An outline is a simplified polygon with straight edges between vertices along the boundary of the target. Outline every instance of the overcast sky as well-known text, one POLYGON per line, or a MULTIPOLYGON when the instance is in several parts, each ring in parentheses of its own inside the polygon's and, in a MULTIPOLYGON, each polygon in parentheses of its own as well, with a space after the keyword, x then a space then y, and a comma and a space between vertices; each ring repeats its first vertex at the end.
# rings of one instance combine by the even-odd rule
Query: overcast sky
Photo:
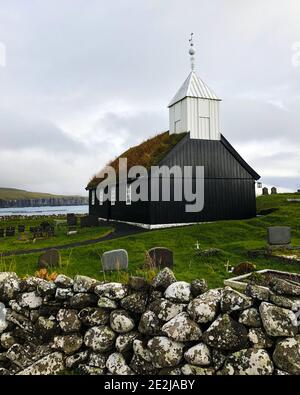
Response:
POLYGON ((56 193, 82 194, 89 179, 105 164, 130 146, 168 128, 168 103, 189 73, 188 39, 190 32, 194 32, 196 53, 196 72, 221 98, 221 131, 261 176, 264 183, 292 189, 300 188, 300 0, 294 0, 162 0, 25 0, 1 0, 0 11, 0 186, 56 193))

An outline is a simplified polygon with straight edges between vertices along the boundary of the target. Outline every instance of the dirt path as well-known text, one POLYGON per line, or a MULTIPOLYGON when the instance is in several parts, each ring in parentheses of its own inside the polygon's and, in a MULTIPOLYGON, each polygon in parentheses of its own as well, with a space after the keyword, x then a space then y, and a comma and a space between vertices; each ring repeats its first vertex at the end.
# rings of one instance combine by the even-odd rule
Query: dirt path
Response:
POLYGON ((102 242, 120 238, 121 237, 129 236, 141 233, 144 233, 150 231, 136 226, 121 223, 113 222, 106 222, 102 224, 106 226, 108 225, 111 226, 116 230, 108 234, 99 238, 75 242, 62 245, 46 247, 38 248, 27 250, 22 250, 5 252, 0 255, 3 257, 21 255, 36 253, 43 252, 52 249, 62 250, 77 247, 96 244, 102 242))

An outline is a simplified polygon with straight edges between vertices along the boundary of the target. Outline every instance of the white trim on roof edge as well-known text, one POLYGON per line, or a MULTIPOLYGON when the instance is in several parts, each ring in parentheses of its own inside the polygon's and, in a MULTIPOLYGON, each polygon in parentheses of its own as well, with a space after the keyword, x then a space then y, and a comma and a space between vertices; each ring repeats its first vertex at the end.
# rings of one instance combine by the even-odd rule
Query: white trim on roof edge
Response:
MULTIPOLYGON (((208 224, 211 222, 200 222, 182 223, 162 224, 147 224, 132 222, 119 220, 111 219, 112 222, 125 223, 125 224, 137 226, 142 228, 150 230, 161 229, 176 227, 188 226, 192 225, 201 224, 208 224)), ((98 217, 99 220, 103 220, 105 221, 108 219, 104 218, 98 217)))

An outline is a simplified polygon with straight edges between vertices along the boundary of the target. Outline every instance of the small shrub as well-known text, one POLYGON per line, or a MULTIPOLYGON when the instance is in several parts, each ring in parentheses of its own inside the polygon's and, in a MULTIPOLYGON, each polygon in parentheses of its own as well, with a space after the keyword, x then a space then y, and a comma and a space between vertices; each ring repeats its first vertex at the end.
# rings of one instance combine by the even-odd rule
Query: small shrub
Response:
POLYGON ((156 264, 154 256, 153 258, 152 258, 147 250, 145 253, 145 259, 144 268, 148 271, 155 271, 157 267, 156 264))
POLYGON ((43 279, 49 281, 54 281, 58 275, 56 272, 49 273, 47 269, 45 268, 43 268, 41 269, 35 273, 35 276, 41 279, 43 279))
POLYGON ((256 270, 256 265, 250 262, 242 262, 233 268, 233 273, 236 275, 241 275, 245 274, 250 273, 256 270))

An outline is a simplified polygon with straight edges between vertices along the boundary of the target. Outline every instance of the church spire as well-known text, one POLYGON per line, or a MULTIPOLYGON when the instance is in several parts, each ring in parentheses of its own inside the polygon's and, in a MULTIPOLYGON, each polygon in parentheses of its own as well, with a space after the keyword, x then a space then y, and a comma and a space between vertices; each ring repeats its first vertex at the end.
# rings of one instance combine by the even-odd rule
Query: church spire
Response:
POLYGON ((170 134, 175 133, 190 132, 190 139, 219 140, 221 139, 219 120, 219 104, 220 100, 216 94, 198 77, 195 71, 195 52, 192 32, 189 41, 189 51, 191 66, 191 70, 188 76, 169 104, 169 125, 170 134))
POLYGON ((191 70, 194 71, 195 67, 195 51, 194 47, 193 38, 194 33, 191 33, 191 36, 189 40, 190 48, 189 47, 189 52, 191 64, 191 70))

